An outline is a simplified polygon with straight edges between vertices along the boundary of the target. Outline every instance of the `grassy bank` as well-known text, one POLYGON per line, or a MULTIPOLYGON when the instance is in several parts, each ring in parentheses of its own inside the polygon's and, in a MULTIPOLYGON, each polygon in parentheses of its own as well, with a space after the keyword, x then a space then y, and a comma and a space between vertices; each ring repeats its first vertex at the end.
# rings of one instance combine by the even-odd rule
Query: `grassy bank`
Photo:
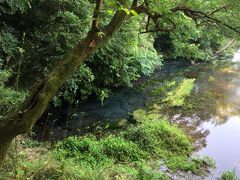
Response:
POLYGON ((208 166, 212 165, 208 159, 190 158, 193 150, 193 146, 190 138, 185 135, 181 129, 174 125, 170 125, 167 119, 155 113, 147 112, 140 109, 133 113, 135 123, 126 129, 115 133, 104 133, 100 136, 88 135, 81 137, 70 137, 58 143, 52 147, 48 145, 32 141, 21 142, 21 148, 18 154, 17 163, 11 163, 11 158, 9 158, 4 169, 2 170, 1 177, 7 179, 98 179, 168 179, 167 175, 161 171, 161 167, 167 167, 171 173, 175 173, 179 171, 190 171, 194 174, 200 175, 205 173, 208 166), (33 158, 28 158, 31 153, 33 158))

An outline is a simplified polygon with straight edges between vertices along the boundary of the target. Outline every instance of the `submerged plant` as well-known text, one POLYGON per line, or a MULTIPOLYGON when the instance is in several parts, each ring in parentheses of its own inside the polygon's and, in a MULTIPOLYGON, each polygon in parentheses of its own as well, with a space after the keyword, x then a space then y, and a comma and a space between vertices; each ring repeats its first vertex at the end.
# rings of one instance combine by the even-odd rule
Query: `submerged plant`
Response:
POLYGON ((159 84, 158 84, 157 88, 154 88, 151 92, 151 94, 154 99, 153 101, 158 103, 167 108, 168 107, 181 107, 185 105, 185 98, 189 96, 190 96, 191 93, 194 87, 194 85, 195 79, 188 79, 181 77, 179 78, 175 78, 168 81, 163 82, 159 84))
POLYGON ((166 97, 161 101, 163 102, 167 102, 170 107, 175 107, 183 106, 185 104, 184 101, 186 97, 190 95, 193 89, 194 85, 194 83, 195 79, 183 79, 179 85, 174 89, 173 90, 168 92, 166 97))

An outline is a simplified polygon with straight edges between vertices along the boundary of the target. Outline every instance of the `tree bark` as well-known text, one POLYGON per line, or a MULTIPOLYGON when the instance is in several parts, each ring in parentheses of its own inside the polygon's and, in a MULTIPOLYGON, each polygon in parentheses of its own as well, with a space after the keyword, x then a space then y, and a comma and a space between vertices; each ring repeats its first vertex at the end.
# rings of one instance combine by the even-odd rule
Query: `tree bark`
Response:
POLYGON ((12 141, 14 138, 10 137, 0 137, 0 143, 1 141, 0 150, 0 162, 4 162, 5 158, 7 154, 7 150, 8 150, 10 146, 12 141))
POLYGON ((36 88, 30 95, 24 103, 19 112, 4 118, 0 119, 0 167, 3 163, 4 157, 6 156, 6 152, 12 139, 18 135, 25 133, 30 131, 35 123, 40 118, 50 102, 58 90, 66 80, 78 66, 88 59, 98 48, 106 44, 113 35, 120 27, 124 21, 127 15, 124 11, 120 10, 116 12, 111 21, 101 32, 101 34, 93 29, 90 30, 85 38, 80 41, 71 53, 69 53, 68 57, 60 62, 47 77, 40 82, 36 88))

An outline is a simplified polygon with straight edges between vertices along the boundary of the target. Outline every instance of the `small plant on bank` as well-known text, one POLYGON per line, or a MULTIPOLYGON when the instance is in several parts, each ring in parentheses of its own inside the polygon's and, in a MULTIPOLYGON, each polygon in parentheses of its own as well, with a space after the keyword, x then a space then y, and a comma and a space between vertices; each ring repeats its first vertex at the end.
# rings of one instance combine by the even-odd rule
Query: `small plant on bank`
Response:
POLYGON ((221 179, 224 180, 238 180, 239 179, 238 176, 237 176, 235 171, 233 170, 227 170, 229 171, 224 171, 221 176, 221 179))
POLYGON ((191 139, 183 133, 183 131, 174 125, 170 125, 169 121, 165 118, 162 118, 160 115, 148 112, 148 113, 141 109, 134 111, 133 115, 137 122, 140 123, 138 126, 134 126, 130 128, 124 132, 122 132, 122 136, 127 140, 136 143, 142 149, 148 152, 153 157, 162 158, 166 166, 174 172, 181 170, 186 171, 190 171, 196 174, 204 174, 207 166, 215 166, 208 159, 204 158, 189 158, 193 150, 191 139))

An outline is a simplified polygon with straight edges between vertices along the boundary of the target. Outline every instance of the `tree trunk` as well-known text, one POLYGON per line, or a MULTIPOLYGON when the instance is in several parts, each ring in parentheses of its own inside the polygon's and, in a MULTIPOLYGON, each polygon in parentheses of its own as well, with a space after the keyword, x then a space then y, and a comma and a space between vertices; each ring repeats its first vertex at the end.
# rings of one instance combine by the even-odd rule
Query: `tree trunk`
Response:
POLYGON ((35 123, 40 118, 50 102, 58 90, 66 80, 78 66, 88 59, 98 48, 106 44, 113 35, 120 27, 128 15, 123 11, 119 9, 113 17, 111 21, 101 32, 101 33, 95 30, 90 30, 87 35, 84 39, 80 41, 71 53, 69 53, 68 57, 55 66, 53 70, 46 78, 41 81, 34 91, 31 92, 30 95, 23 104, 19 111, 14 114, 4 118, 0 119, 0 167, 2 164, 7 150, 12 139, 18 135, 25 133, 30 131, 35 123))
POLYGON ((14 138, 8 137, 9 138, 5 137, 0 137, 0 144, 1 142, 0 147, 0 162, 4 162, 5 156, 6 158, 7 151, 10 146, 12 141, 14 138))

